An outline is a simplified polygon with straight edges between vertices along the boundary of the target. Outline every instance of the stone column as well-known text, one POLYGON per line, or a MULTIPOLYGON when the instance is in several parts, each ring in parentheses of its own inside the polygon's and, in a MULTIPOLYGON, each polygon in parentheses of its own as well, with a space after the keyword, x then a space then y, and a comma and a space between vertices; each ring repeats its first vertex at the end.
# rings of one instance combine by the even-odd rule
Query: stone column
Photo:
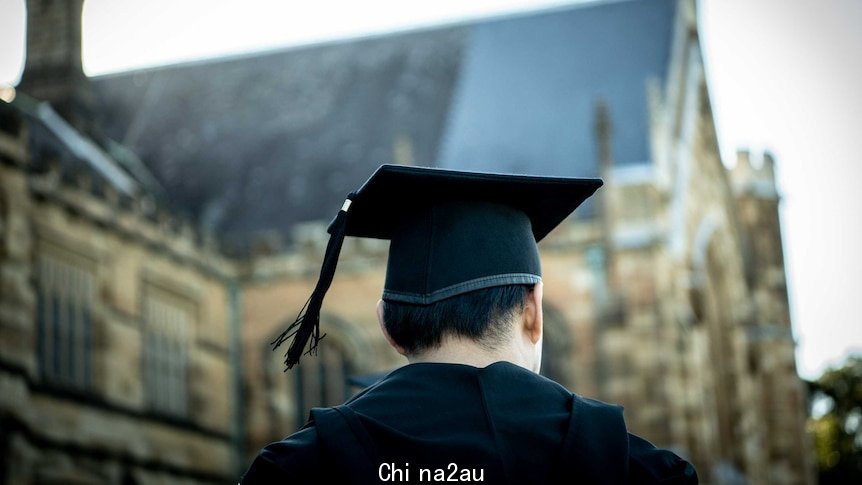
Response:
POLYGON ((27 0, 27 33, 25 67, 18 90, 37 99, 49 102, 64 119, 80 130, 87 132, 92 123, 93 96, 88 79, 84 74, 82 66, 82 20, 83 0, 27 0))

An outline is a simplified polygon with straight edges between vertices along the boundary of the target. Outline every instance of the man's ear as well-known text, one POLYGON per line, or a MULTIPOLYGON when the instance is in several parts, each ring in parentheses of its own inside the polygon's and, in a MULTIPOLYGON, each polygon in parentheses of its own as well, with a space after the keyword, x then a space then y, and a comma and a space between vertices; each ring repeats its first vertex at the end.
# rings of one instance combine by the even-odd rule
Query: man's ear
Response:
POLYGON ((384 320, 384 309, 383 311, 384 303, 382 299, 377 301, 376 311, 378 322, 382 332, 384 335, 388 343, 400 354, 406 356, 406 352, 404 348, 395 342, 387 330, 384 320))
POLYGON ((528 294, 524 309, 524 329, 533 344, 537 344, 541 340, 543 333, 543 314, 542 310, 543 288, 543 283, 540 281, 534 285, 533 289, 528 294))

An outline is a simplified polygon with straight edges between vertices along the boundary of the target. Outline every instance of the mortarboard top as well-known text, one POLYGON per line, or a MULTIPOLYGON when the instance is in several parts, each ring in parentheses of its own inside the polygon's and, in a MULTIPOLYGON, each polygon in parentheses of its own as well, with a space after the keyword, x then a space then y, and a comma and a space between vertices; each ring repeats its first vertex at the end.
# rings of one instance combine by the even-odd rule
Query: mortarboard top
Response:
POLYGON ((474 172, 382 164, 357 192, 351 193, 327 230, 331 235, 317 285, 299 316, 272 344, 277 347, 289 338, 294 338, 285 357, 287 369, 296 364, 303 353, 314 351, 319 340, 319 314, 323 298, 333 278, 344 235, 391 240, 383 300, 415 304, 428 304, 478 289, 511 284, 535 284, 542 279, 536 243, 544 237, 602 185, 600 179, 552 177, 474 172), (304 351, 308 339, 313 339, 308 351, 304 351))

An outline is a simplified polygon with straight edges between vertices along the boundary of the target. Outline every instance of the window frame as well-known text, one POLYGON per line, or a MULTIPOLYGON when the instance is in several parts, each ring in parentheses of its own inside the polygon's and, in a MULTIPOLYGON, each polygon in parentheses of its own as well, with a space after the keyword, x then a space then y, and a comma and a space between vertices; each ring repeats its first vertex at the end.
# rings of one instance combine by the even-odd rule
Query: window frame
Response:
POLYGON ((140 362, 143 402, 149 411, 176 419, 187 419, 191 417, 192 391, 191 379, 192 354, 199 317, 199 300, 192 291, 165 278, 146 273, 142 279, 140 294, 141 345, 140 362))

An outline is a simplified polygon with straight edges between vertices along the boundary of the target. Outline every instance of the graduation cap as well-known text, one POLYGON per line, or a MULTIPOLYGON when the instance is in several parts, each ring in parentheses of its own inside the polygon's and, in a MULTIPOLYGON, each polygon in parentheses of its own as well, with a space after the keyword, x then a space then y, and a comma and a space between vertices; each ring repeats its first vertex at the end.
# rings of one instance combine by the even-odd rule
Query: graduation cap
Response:
POLYGON ((535 284, 542 280, 537 243, 570 214, 602 185, 601 179, 552 177, 474 172, 382 164, 357 192, 349 194, 337 216, 327 228, 331 236, 326 248, 319 279, 310 297, 293 323, 272 342, 273 350, 293 337, 285 357, 286 369, 295 366, 303 354, 314 352, 320 340, 319 317, 324 296, 332 281, 345 235, 390 240, 383 300, 425 305, 475 290, 511 284, 535 284))

